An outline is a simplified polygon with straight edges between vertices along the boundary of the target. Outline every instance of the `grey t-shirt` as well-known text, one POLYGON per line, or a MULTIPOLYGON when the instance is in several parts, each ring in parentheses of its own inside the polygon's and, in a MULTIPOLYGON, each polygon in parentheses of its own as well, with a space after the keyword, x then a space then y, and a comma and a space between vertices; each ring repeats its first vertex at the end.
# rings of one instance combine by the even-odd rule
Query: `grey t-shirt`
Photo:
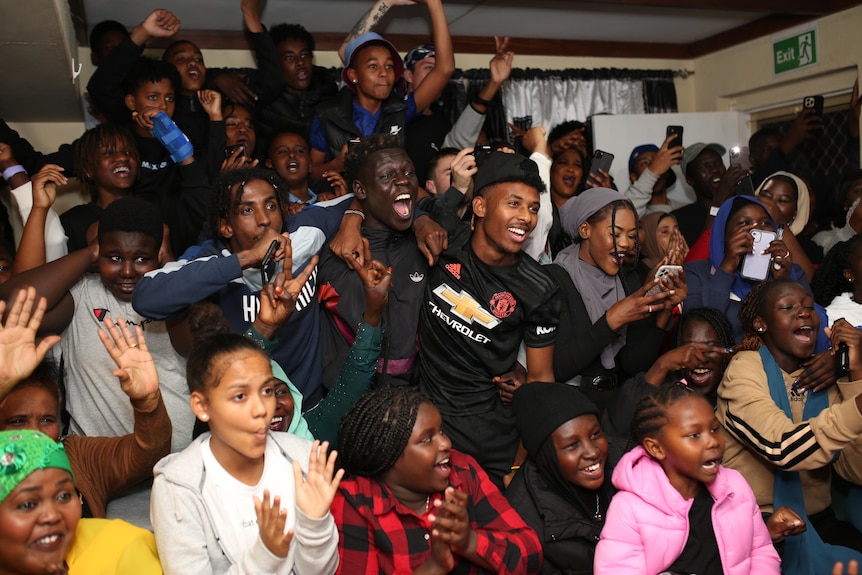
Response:
POLYGON ((189 402, 189 393, 185 375, 185 361, 173 348, 165 322, 150 320, 135 312, 131 303, 118 300, 102 283, 99 275, 91 274, 84 277, 70 290, 75 303, 75 311, 71 322, 61 335, 62 339, 59 347, 65 361, 66 405, 71 417, 70 427, 72 433, 90 436, 122 436, 133 432, 133 410, 128 397, 122 390, 118 380, 112 373, 116 366, 99 339, 97 333, 105 318, 122 318, 127 324, 142 325, 147 345, 156 363, 162 395, 173 426, 172 441, 172 452, 180 452, 191 442, 194 419, 189 402))

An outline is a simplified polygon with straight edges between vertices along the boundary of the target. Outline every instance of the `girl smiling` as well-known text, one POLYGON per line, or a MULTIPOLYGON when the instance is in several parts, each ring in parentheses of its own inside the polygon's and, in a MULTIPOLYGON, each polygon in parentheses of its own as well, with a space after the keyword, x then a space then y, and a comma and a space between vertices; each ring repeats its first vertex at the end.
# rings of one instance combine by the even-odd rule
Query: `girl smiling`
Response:
MULTIPOLYGON (((840 377, 836 384, 821 392, 806 391, 798 383, 802 364, 811 356, 821 324, 812 297, 803 286, 788 278, 762 284, 751 291, 744 301, 739 315, 744 332, 742 349, 731 362, 718 389, 717 416, 727 432, 728 448, 724 458, 727 466, 742 472, 751 485, 765 514, 782 505, 790 506, 812 526, 804 536, 787 538, 783 552, 785 573, 805 573, 819 560, 854 556, 845 546, 862 552, 862 535, 850 525, 837 519, 832 509, 830 489, 832 468, 852 482, 859 483, 862 478, 859 437, 862 432, 862 333, 844 320, 837 320, 827 332, 834 348, 846 343, 850 361, 849 377, 840 377)), ((825 561, 816 572, 829 573, 833 563, 825 561)))

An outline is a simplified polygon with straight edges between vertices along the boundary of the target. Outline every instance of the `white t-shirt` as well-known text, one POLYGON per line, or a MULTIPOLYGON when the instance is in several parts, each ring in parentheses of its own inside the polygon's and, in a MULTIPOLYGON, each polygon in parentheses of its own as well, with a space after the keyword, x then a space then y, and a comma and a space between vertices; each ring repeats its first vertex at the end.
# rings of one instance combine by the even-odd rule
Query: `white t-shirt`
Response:
POLYGON ((97 333, 106 318, 123 318, 128 325, 142 325, 148 348, 156 363, 162 396, 172 423, 172 452, 179 452, 191 443, 194 418, 189 402, 190 394, 185 376, 185 360, 174 350, 165 322, 148 320, 136 312, 131 303, 119 300, 105 287, 98 275, 92 274, 83 277, 70 291, 74 299, 75 309, 71 322, 63 332, 61 342, 56 348, 62 351, 67 392, 66 405, 71 418, 70 427, 73 433, 90 436, 120 436, 133 433, 134 427, 133 409, 128 397, 122 390, 118 380, 112 373, 116 366, 99 339, 97 333))
MULTIPOLYGON (((217 461, 210 448, 211 437, 204 440, 200 445, 206 476, 202 496, 222 536, 221 543, 237 557, 241 556, 242 550, 253 548, 259 537, 259 532, 253 498, 263 499, 264 488, 270 492, 270 503, 277 496, 281 498, 280 507, 286 510, 285 533, 294 527, 296 519, 296 504, 294 478, 292 466, 272 439, 268 435, 264 458, 264 468, 260 481, 254 486, 246 485, 229 474, 217 461)), ((291 544, 290 551, 279 567, 277 573, 287 575, 292 572, 296 543, 295 539, 291 544)))
POLYGON ((843 318, 855 327, 862 327, 862 305, 854 301, 850 292, 846 292, 835 297, 826 309, 830 328, 836 320, 843 318))

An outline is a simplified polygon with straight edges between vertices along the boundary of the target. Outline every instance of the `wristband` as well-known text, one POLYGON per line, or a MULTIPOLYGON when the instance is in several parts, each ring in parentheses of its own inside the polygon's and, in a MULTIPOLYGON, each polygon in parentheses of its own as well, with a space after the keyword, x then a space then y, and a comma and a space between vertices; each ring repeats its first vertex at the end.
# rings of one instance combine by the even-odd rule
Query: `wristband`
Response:
POLYGON ((27 173, 24 167, 18 164, 16 164, 7 168, 3 170, 2 175, 4 180, 8 181, 15 175, 19 173, 27 173))
POLYGON ((346 215, 351 214, 360 216, 363 221, 365 220, 365 214, 361 211, 352 209, 348 209, 344 211, 344 215, 346 215))
POLYGON ((193 155, 194 149, 188 138, 166 113, 160 112, 152 118, 153 126, 151 133, 169 152, 173 161, 178 164, 184 161, 193 155))
POLYGON ((486 107, 491 107, 492 103, 491 101, 483 99, 479 94, 477 94, 472 98, 472 102, 478 104, 483 105, 486 107))

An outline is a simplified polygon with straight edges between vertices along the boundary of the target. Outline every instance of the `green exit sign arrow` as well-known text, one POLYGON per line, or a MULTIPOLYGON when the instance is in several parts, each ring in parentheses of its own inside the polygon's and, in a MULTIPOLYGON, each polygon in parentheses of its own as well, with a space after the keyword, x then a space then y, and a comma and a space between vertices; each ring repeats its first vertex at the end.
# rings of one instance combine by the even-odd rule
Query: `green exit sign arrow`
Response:
POLYGON ((782 74, 811 66, 817 64, 817 40, 816 27, 778 40, 773 40, 773 53, 774 75, 782 74))

